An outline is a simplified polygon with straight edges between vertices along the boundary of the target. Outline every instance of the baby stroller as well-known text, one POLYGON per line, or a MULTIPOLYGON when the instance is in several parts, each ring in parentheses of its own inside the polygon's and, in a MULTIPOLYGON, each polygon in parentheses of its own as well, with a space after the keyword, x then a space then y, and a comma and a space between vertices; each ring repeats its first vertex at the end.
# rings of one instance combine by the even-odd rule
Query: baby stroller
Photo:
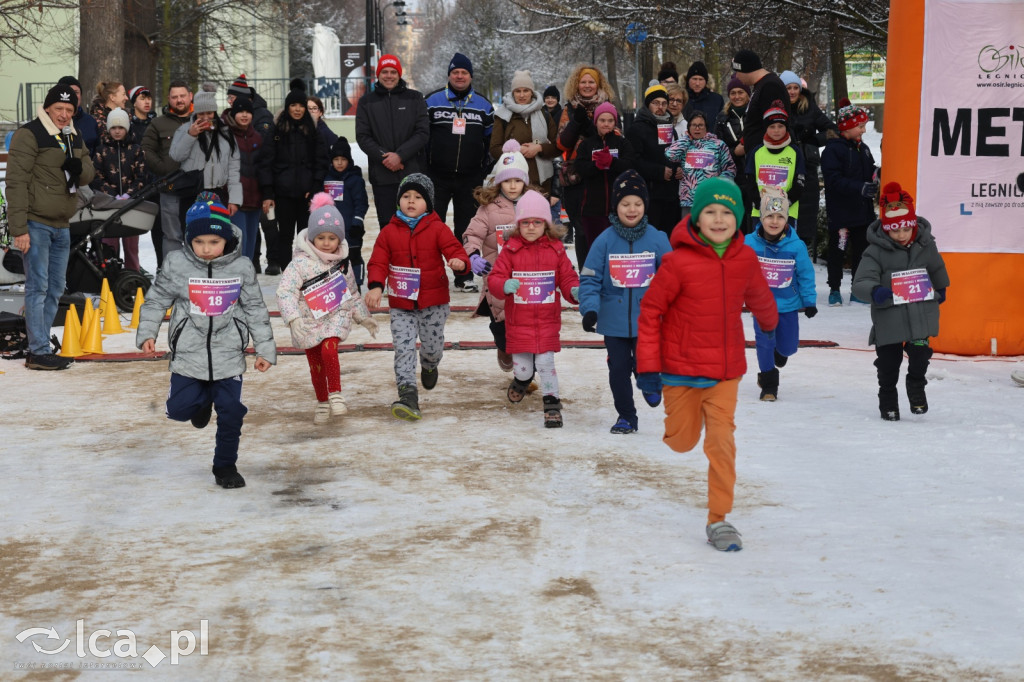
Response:
POLYGON ((70 221, 71 248, 66 277, 66 289, 71 292, 101 293, 103 278, 107 279, 115 303, 120 311, 129 312, 133 310, 137 290, 148 291, 150 280, 138 272, 126 269, 122 260, 114 256, 111 248, 102 243, 102 238, 120 238, 144 235, 152 229, 159 211, 157 204, 146 200, 155 195, 177 176, 180 172, 166 176, 144 187, 137 195, 125 200, 118 200, 85 187, 79 189, 79 209, 70 221))

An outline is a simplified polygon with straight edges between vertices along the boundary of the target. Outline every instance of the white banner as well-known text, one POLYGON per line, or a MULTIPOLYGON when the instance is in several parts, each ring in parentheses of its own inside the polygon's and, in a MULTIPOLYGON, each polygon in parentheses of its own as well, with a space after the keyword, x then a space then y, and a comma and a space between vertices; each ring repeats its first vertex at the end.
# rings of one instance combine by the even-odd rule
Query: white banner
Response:
POLYGON ((1024 2, 972 2, 968 0, 926 0, 921 119, 918 163, 917 212, 931 222, 941 252, 1024 253, 1024 193, 1016 185, 1016 177, 1024 171, 1024 51, 1019 41, 1024 40, 1024 2))

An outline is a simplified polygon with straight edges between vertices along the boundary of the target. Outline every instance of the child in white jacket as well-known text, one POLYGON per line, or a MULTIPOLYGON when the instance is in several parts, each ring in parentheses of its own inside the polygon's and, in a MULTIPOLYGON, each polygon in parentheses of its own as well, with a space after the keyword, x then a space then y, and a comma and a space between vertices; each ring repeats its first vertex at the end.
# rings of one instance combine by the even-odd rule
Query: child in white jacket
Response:
POLYGON ((297 235, 293 244, 293 258, 283 273, 276 293, 282 318, 289 326, 294 344, 305 351, 317 400, 313 424, 325 424, 331 416, 345 415, 347 407, 341 394, 338 345, 348 337, 353 319, 364 327, 375 337, 378 327, 365 305, 357 287, 350 264, 344 223, 329 194, 317 193, 311 203, 308 227, 297 235))

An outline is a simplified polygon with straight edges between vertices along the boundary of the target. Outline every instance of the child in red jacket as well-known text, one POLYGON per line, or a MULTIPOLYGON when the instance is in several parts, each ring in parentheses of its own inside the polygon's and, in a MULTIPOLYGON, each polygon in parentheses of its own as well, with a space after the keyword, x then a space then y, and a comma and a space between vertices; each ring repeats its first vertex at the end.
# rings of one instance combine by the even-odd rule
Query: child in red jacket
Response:
POLYGON ((746 371, 745 342, 741 314, 744 303, 752 310, 763 333, 773 336, 778 320, 777 306, 753 251, 736 229, 743 216, 742 192, 731 180, 710 177, 696 186, 690 215, 674 229, 670 241, 674 250, 665 256, 641 304, 637 353, 638 387, 646 393, 663 392, 666 412, 664 442, 677 452, 688 452, 698 444, 705 423, 704 451, 709 461, 707 542, 722 551, 738 551, 743 547, 738 531, 724 519, 732 508, 735 479, 735 413, 739 380, 746 371))
POLYGON ((427 176, 414 172, 401 181, 397 193, 399 198, 396 214, 381 230, 375 242, 367 269, 368 289, 363 301, 370 308, 378 307, 386 283, 395 356, 394 362, 399 399, 392 404, 391 411, 396 418, 412 421, 421 419, 415 375, 418 336, 420 342, 421 382, 425 390, 434 389, 438 379, 438 365, 443 355, 444 327, 450 311, 449 284, 445 264, 457 273, 466 270, 469 257, 450 229, 433 211, 433 184, 427 176))
POLYGON ((498 258, 488 279, 488 289, 494 292, 503 291, 505 296, 506 351, 512 355, 514 378, 507 391, 507 398, 514 403, 522 401, 536 370, 542 391, 545 426, 551 428, 562 427, 561 405, 558 395, 558 381, 554 365, 554 353, 560 351, 561 301, 559 293, 573 303, 577 303, 579 279, 566 254, 564 246, 560 239, 566 228, 551 223, 550 204, 537 191, 529 190, 516 203, 516 226, 498 258))

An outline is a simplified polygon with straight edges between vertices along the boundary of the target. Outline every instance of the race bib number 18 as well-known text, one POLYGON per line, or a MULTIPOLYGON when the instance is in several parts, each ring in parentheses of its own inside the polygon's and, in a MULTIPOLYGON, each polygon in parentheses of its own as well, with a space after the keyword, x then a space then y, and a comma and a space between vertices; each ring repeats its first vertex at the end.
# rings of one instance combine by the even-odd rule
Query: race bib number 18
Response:
POLYGON ((211 317, 224 315, 239 298, 241 286, 241 277, 223 279, 189 278, 188 284, 190 307, 190 312, 194 314, 201 314, 211 317))

